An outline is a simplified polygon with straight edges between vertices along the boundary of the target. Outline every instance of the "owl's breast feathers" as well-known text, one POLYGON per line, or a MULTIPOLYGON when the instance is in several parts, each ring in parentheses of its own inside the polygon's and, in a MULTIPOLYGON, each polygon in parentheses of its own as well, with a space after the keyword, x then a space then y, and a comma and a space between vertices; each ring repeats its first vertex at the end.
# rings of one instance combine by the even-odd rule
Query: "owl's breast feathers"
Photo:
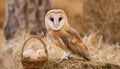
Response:
POLYGON ((70 51, 74 54, 76 54, 80 56, 81 56, 87 60, 90 60, 91 59, 87 46, 82 42, 78 33, 77 34, 75 30, 67 30, 67 34, 63 34, 59 35, 60 40, 63 40, 61 41, 63 45, 64 42, 64 44, 69 50, 70 51))

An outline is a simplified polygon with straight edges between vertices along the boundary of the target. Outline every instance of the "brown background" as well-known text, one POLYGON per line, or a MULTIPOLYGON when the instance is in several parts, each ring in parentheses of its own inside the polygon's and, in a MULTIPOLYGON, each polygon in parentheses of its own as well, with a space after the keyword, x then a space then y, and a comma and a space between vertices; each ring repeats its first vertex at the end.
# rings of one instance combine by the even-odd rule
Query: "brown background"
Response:
MULTIPOLYGON (((86 35, 90 33, 92 29, 93 30, 95 31, 93 32, 98 32, 98 34, 103 36, 103 41, 115 43, 120 43, 120 38, 119 40, 120 36, 120 0, 50 0, 52 8, 59 8, 64 10, 67 14, 69 21, 70 25, 79 31, 81 35, 86 35)), ((5 7, 6 3, 5 0, 1 0, 0 5, 0 27, 2 30, 5 18, 5 7)), ((4 39, 3 36, 3 32, 4 31, 0 30, 0 44, 2 43, 2 39, 4 39)))

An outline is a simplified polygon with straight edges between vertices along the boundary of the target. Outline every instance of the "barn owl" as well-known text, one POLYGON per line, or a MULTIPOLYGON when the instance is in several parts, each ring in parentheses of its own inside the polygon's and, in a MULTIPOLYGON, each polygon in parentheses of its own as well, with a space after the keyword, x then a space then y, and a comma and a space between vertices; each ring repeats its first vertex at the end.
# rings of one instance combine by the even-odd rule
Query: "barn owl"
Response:
POLYGON ((69 25, 68 20, 66 14, 63 10, 57 9, 52 10, 48 11, 45 17, 45 21, 46 27, 48 31, 48 35, 55 40, 56 45, 60 48, 65 51, 79 56, 85 58, 83 59, 89 60, 91 59, 88 49, 84 43, 82 42, 78 33, 78 32, 69 25))

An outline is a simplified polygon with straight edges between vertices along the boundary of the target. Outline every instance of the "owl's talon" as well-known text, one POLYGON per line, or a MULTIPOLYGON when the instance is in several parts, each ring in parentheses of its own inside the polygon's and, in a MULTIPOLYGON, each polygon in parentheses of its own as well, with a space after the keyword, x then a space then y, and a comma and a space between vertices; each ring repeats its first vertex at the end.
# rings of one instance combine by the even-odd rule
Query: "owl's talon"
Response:
POLYGON ((69 53, 64 52, 63 57, 62 55, 61 59, 68 59, 69 55, 69 53))
POLYGON ((67 60, 69 56, 69 53, 64 52, 63 56, 60 57, 55 60, 56 63, 58 63, 64 60, 67 60))

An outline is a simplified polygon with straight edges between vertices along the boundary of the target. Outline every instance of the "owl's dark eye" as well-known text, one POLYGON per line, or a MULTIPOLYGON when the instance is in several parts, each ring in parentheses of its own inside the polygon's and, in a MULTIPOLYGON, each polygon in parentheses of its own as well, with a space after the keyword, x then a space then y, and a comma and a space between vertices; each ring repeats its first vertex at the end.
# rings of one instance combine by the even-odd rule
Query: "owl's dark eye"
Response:
POLYGON ((53 22, 54 22, 54 19, 52 18, 49 19, 53 22))
POLYGON ((61 16, 59 19, 59 23, 62 19, 62 18, 61 16))

